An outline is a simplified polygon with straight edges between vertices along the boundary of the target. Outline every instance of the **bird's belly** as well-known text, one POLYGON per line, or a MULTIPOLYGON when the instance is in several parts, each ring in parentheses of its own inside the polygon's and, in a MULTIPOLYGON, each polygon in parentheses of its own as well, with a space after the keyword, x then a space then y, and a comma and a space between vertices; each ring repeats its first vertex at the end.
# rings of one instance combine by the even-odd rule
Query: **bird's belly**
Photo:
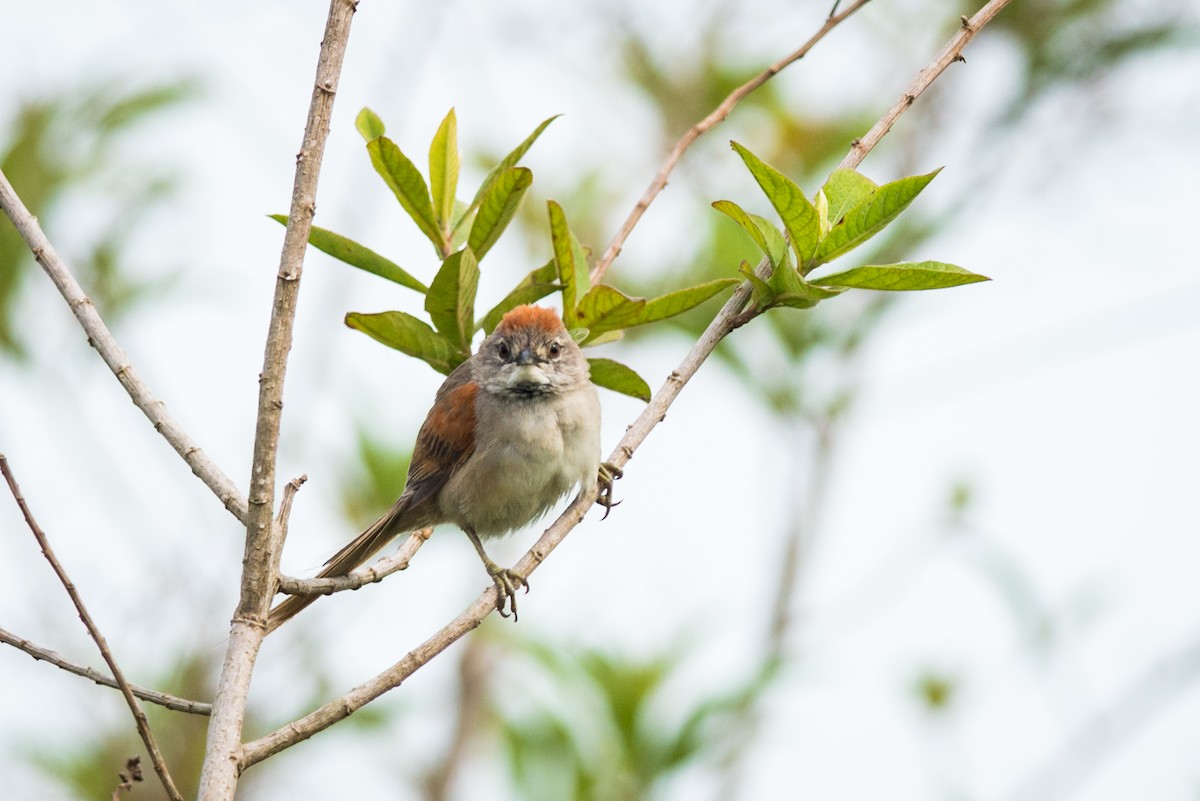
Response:
POLYGON ((490 447, 476 452, 446 486, 441 497, 441 503, 449 518, 460 525, 469 525, 480 537, 499 536, 527 525, 541 516, 582 480, 582 471, 573 459, 568 458, 561 433, 555 425, 507 441, 491 443, 490 447))

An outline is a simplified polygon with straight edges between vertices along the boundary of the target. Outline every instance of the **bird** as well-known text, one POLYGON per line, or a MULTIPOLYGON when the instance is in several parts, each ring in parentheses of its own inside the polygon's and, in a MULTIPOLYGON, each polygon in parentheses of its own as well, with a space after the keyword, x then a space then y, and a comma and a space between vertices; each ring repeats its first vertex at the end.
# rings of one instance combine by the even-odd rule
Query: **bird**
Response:
MULTIPOLYGON (((583 353, 554 309, 524 304, 508 311, 474 354, 453 370, 442 384, 416 438, 407 483, 393 507, 327 561, 319 577, 343 576, 367 561, 393 538, 422 528, 449 523, 465 531, 498 590, 497 607, 502 616, 516 618, 517 587, 529 588, 525 577, 495 564, 487 555, 482 540, 504 536, 539 519, 576 486, 580 497, 598 493, 597 502, 612 509, 612 482, 622 471, 600 460, 600 402, 583 353)), ((292 595, 270 610, 268 632, 273 630, 314 601, 316 596, 292 595)))

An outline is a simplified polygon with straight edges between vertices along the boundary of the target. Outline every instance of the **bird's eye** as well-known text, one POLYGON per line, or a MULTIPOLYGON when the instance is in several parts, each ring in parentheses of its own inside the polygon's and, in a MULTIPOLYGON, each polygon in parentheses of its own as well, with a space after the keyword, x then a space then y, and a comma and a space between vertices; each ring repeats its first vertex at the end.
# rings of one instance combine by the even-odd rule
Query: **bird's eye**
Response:
POLYGON ((502 360, 508 360, 511 355, 510 346, 505 342, 501 341, 497 347, 497 353, 502 360))
POLYGON ((551 358, 558 358, 561 352, 562 348, 561 344, 556 341, 550 344, 549 349, 549 354, 551 358))

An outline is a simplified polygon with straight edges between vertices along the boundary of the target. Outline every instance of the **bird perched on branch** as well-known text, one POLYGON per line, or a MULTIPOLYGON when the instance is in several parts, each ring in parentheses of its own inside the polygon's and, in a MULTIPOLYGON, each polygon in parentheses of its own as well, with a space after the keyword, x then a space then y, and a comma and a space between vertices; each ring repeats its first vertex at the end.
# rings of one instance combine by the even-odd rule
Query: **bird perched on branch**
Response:
MULTIPOLYGON (((576 486, 582 496, 596 493, 599 482, 605 485, 598 502, 611 508, 611 482, 620 472, 600 462, 600 406, 584 355, 553 309, 527 305, 510 310, 476 353, 452 371, 437 392, 434 403, 417 436, 406 487, 391 509, 330 559, 319 577, 343 576, 369 559, 393 538, 424 527, 452 522, 466 532, 498 589, 497 608, 504 617, 508 608, 516 617, 516 588, 529 586, 523 576, 495 564, 486 554, 481 540, 505 535, 538 519, 576 486)), ((268 628, 273 630, 315 600, 315 596, 291 596, 271 610, 268 628)))

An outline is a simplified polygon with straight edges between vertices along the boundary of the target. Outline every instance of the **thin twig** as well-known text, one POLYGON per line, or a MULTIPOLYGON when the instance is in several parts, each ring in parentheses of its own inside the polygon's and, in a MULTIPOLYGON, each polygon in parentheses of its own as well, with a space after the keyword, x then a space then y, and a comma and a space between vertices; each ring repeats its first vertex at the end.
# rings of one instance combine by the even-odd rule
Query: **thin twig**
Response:
MULTIPOLYGON (((308 738, 348 716, 367 703, 399 685, 417 670, 471 630, 496 609, 496 589, 491 585, 465 610, 426 641, 388 669, 314 711, 244 746, 240 765, 244 769, 308 738)), ((751 295, 750 283, 744 282, 735 291, 677 368, 670 375, 635 422, 630 426, 610 457, 609 462, 619 468, 625 465, 653 428, 665 418, 667 410, 683 388, 724 337, 756 315, 755 309, 745 307, 751 295)), ((584 517, 595 501, 595 497, 581 497, 572 503, 512 569, 519 575, 527 577, 584 517)), ((971 22, 973 36, 995 13, 983 16, 990 6, 1006 4, 1009 0, 992 0, 971 22)))
POLYGON ((275 593, 282 536, 272 514, 287 357, 291 348, 300 280, 315 208, 318 182, 335 97, 357 0, 332 0, 321 45, 303 139, 297 159, 289 217, 284 236, 266 342, 257 413, 246 521, 247 525, 240 598, 231 622, 230 634, 213 707, 199 791, 201 801, 232 801, 237 788, 243 723, 254 666, 267 629, 270 602, 275 593))
POLYGON ((343 576, 303 579, 280 575, 279 579, 278 592, 291 595, 310 596, 327 595, 338 592, 358 589, 368 584, 375 583, 396 572, 407 569, 415 552, 430 538, 433 528, 425 528, 414 531, 395 553, 343 576))
MULTIPOLYGON (((65 671, 88 679, 97 684, 115 689, 120 689, 119 683, 93 668, 74 663, 66 659, 56 652, 39 646, 0 627, 0 641, 26 653, 35 660, 47 662, 65 671)), ((211 711, 211 704, 190 700, 131 684, 130 688, 134 695, 143 700, 177 711, 200 715, 209 715, 211 711)))
POLYGON ((100 316, 93 302, 84 292, 72 274, 57 254, 36 219, 23 204, 5 175, 0 170, 0 207, 11 220, 22 238, 68 304, 87 336, 90 343, 109 367, 135 404, 201 480, 208 486, 227 509, 240 521, 246 521, 247 501, 236 486, 189 436, 167 411, 164 402, 155 396, 137 373, 125 352, 116 341, 100 316))
POLYGON ((279 532, 279 550, 281 551, 286 539, 292 506, 296 494, 302 485, 307 482, 307 475, 305 474, 291 480, 285 485, 283 494, 275 521, 279 532))
POLYGON ((951 63, 963 60, 961 54, 967 43, 1012 0, 990 0, 972 18, 962 17, 960 27, 934 59, 917 76, 901 96, 900 100, 879 119, 866 135, 854 141, 850 151, 840 164, 838 168, 855 169, 888 132, 896 121, 951 63))
POLYGON ((173 801, 183 801, 182 796, 174 784, 140 703, 132 691, 110 650, 104 637, 97 627, 70 578, 54 553, 45 534, 38 525, 23 497, 4 455, 0 453, 0 470, 26 522, 46 558, 68 594, 86 628, 99 649, 132 713, 139 733, 146 747, 156 771, 167 793, 173 801))
POLYGON ((666 186, 670 175, 684 154, 698 138, 725 119, 739 102, 788 66, 804 57, 823 38, 843 21, 864 6, 870 0, 857 0, 841 13, 831 13, 822 26, 799 48, 732 91, 710 114, 694 125, 675 143, 662 166, 591 272, 591 284, 600 282, 620 252, 625 242, 649 206, 666 186))

